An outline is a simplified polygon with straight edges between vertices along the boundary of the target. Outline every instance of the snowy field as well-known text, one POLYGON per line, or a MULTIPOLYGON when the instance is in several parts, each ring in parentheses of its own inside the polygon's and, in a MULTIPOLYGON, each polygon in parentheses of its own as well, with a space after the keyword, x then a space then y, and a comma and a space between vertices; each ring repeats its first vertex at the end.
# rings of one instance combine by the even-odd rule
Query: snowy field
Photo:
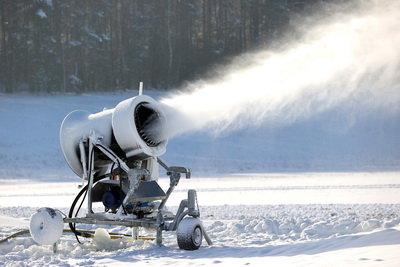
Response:
MULTIPOLYGON (((170 211, 175 211, 181 199, 186 198, 187 189, 197 189, 203 223, 214 244, 208 247, 205 241, 198 251, 183 251, 178 248, 175 233, 164 233, 164 245, 160 248, 152 241, 124 239, 109 241, 87 239, 80 245, 72 234, 64 233, 58 245, 58 252, 53 254, 52 247, 39 245, 28 235, 16 237, 0 244, 0 266, 42 266, 46 265, 69 266, 124 266, 131 263, 141 266, 169 265, 174 266, 244 266, 398 266, 400 262, 400 215, 399 116, 383 117, 376 115, 368 120, 361 120, 346 131, 325 132, 326 118, 333 118, 332 113, 324 116, 301 124, 274 130, 262 128, 238 131, 217 136, 201 133, 186 134, 171 139, 164 158, 170 165, 182 165, 192 168, 192 179, 182 179, 168 203, 170 211), (366 126, 372 121, 380 121, 380 128, 366 126), (311 133, 310 127, 318 133, 311 138, 307 133, 311 133)), ((119 102, 135 94, 135 92, 112 93, 75 96, 50 96, 0 95, 0 239, 28 228, 30 216, 40 207, 54 207, 66 213, 79 190, 80 179, 74 175, 65 162, 59 146, 58 133, 62 119, 72 110, 81 109, 98 112, 104 107, 112 108, 119 102)), ((131 229, 123 227, 106 227, 108 231, 129 234, 131 229)), ((159 183, 164 190, 169 181, 163 174, 159 183)), ((78 229, 97 230, 95 226, 79 225, 78 229)), ((164 94, 149 92, 156 100, 164 94)))
MULTIPOLYGON (((64 234, 58 246, 58 252, 53 254, 51 246, 39 246, 28 236, 18 237, 0 245, 1 251, 0 263, 7 265, 88 265, 105 266, 131 263, 154 266, 161 265, 186 266, 190 264, 195 266, 215 264, 226 266, 239 266, 246 265, 261 266, 267 263, 273 266, 281 265, 300 266, 339 266, 397 266, 400 262, 398 252, 400 248, 400 209, 398 173, 351 173, 275 174, 227 176, 216 179, 212 177, 182 180, 171 200, 171 210, 175 210, 179 200, 185 198, 185 191, 189 188, 197 188, 203 223, 214 243, 210 248, 203 240, 203 246, 197 251, 186 251, 178 250, 175 233, 164 233, 164 247, 157 247, 153 241, 133 241, 129 238, 99 244, 92 240, 86 240, 81 246, 71 234, 64 234)), ((9 182, 1 187, 1 204, 0 213, 2 237, 27 228, 30 216, 35 213, 37 207, 50 206, 57 208, 66 213, 77 191, 78 182, 44 182, 28 183, 22 179, 13 183, 9 182)), ((130 229, 122 227, 109 228, 110 232, 130 233, 130 229)), ((168 181, 162 178, 159 184, 166 185, 168 181)), ((82 226, 81 229, 97 229, 94 227, 82 226)))

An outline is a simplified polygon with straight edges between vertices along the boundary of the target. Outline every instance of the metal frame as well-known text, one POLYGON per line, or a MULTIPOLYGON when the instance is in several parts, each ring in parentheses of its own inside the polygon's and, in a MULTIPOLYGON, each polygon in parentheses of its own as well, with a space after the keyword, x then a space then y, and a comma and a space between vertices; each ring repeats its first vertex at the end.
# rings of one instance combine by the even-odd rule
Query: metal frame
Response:
MULTIPOLYGON (((140 227, 156 229, 156 241, 157 245, 162 245, 162 231, 176 231, 180 222, 185 216, 200 217, 200 212, 198 208, 197 201, 196 190, 188 190, 188 199, 182 200, 175 216, 167 216, 163 209, 169 197, 179 182, 182 174, 185 174, 186 179, 190 178, 191 174, 189 169, 185 167, 175 166, 169 166, 161 159, 157 157, 157 162, 166 170, 170 180, 170 185, 157 210, 157 216, 152 218, 137 218, 132 214, 123 214, 124 207, 141 183, 140 177, 144 175, 149 175, 149 171, 142 169, 130 169, 121 158, 120 158, 110 149, 101 143, 101 136, 96 135, 93 130, 88 139, 80 141, 79 147, 81 155, 81 161, 83 169, 83 178, 88 177, 87 207, 88 211, 86 217, 64 218, 64 223, 74 223, 104 225, 115 225, 131 227, 140 227), (133 181, 133 186, 130 186, 129 190, 116 213, 95 213, 92 209, 92 191, 94 183, 94 163, 93 150, 95 146, 97 148, 112 161, 120 166, 121 169, 129 175, 130 181, 133 181), (89 148, 89 156, 86 163, 86 152, 84 146, 84 142, 88 142, 89 148), (89 166, 88 171, 86 166, 89 166)), ((212 243, 203 226, 202 227, 203 236, 210 246, 212 243)))

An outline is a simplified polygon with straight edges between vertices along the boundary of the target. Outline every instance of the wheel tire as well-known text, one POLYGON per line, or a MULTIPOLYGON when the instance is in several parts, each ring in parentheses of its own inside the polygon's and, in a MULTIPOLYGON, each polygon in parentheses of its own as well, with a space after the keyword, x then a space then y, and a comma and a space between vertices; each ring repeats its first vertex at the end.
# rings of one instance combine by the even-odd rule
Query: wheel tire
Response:
POLYGON ((183 219, 179 224, 177 230, 177 242, 180 249, 187 250, 196 250, 200 247, 202 242, 203 232, 201 222, 199 219, 190 217, 183 219))
POLYGON ((62 215, 57 211, 53 209, 49 208, 42 208, 35 214, 31 216, 30 221, 30 225, 29 229, 32 237, 36 242, 42 245, 50 245, 56 243, 60 238, 63 232, 63 227, 64 225, 62 215))

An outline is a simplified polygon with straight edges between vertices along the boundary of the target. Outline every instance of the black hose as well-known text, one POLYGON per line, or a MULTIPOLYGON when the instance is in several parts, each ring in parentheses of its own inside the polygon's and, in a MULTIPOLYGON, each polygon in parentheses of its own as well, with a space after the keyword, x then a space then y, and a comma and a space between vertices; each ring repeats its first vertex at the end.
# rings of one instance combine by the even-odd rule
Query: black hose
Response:
MULTIPOLYGON (((78 194, 74 200, 69 211, 68 217, 71 218, 72 218, 74 209, 76 204, 82 195, 83 193, 87 193, 88 184, 82 188, 82 189, 78 194)), ((69 223, 69 226, 71 230, 75 235, 76 238, 79 243, 81 243, 79 239, 78 240, 78 236, 85 236, 83 233, 76 231, 75 227, 75 223, 69 223)), ((82 202, 83 204, 83 201, 82 202)), ((78 210, 79 212, 79 209, 78 210)), ((75 216, 76 218, 76 215, 75 216)))
MULTIPOLYGON (((83 203, 86 197, 88 190, 88 186, 90 183, 90 179, 92 175, 91 173, 92 165, 92 160, 90 160, 89 169, 89 173, 88 178, 89 178, 88 183, 86 186, 85 185, 74 200, 73 204, 71 206, 69 213, 69 218, 72 218, 73 213, 76 204, 82 195, 83 193, 84 195, 84 196, 75 214, 75 218, 77 215, 82 206, 83 203)), ((74 233, 77 240, 80 244, 82 244, 79 239, 78 236, 89 237, 84 233, 83 233, 76 231, 75 227, 75 223, 69 223, 69 226, 72 232, 74 233)), ((91 149, 89 159, 93 157, 94 152, 94 148, 91 149)), ((96 183, 94 179, 93 184, 96 183)), ((96 181, 98 181, 97 178, 96 181)))
MULTIPOLYGON (((83 187, 74 200, 70 208, 68 216, 69 218, 73 218, 73 213, 75 209, 75 207, 78 201, 85 192, 85 196, 82 201, 78 209, 75 214, 75 217, 77 217, 77 215, 80 209, 88 191, 88 183, 87 185, 83 187)), ((77 237, 78 235, 80 236, 87 237, 91 237, 91 235, 86 233, 78 232, 75 227, 75 223, 69 223, 69 226, 71 230, 75 235, 79 243, 81 243, 77 237)), ((98 182, 98 181, 103 179, 109 176, 111 174, 104 174, 104 175, 94 178, 94 183, 98 182)))

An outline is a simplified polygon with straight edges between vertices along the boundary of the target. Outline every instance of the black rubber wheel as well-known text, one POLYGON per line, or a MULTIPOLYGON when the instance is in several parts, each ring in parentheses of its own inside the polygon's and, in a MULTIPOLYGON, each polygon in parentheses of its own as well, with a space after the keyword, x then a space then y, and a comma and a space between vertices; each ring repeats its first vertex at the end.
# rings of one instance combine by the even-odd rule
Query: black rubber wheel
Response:
POLYGON ((201 223, 200 219, 195 218, 187 217, 180 222, 177 229, 177 242, 180 249, 187 250, 197 250, 201 246, 203 234, 201 223))

